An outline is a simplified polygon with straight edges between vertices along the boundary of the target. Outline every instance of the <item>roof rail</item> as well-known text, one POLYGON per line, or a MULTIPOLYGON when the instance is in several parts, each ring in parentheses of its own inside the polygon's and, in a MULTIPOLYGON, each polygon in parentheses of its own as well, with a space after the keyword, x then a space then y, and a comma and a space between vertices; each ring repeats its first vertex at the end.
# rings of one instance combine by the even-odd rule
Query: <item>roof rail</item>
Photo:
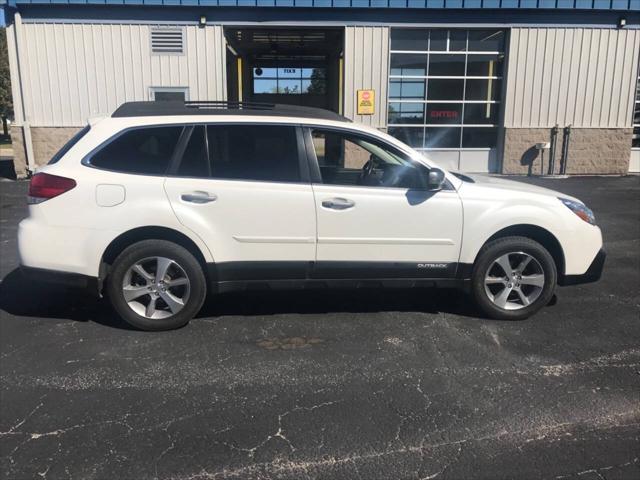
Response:
POLYGON ((346 121, 350 120, 334 112, 318 108, 279 104, 255 102, 221 101, 143 101, 139 102, 128 102, 123 104, 111 114, 113 118, 149 116, 196 115, 243 115, 266 116, 291 116, 305 118, 346 121))

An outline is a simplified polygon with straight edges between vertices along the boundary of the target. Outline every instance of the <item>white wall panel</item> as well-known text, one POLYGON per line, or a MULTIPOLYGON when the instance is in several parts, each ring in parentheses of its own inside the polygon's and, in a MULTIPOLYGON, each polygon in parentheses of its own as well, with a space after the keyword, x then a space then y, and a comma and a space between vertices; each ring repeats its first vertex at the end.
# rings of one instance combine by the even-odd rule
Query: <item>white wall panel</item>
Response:
POLYGON ((547 128, 557 124, 578 127, 607 128, 631 128, 635 83, 640 47, 640 29, 558 28, 515 28, 511 30, 505 102, 505 126, 515 128, 547 128))
POLYGON ((162 55, 150 53, 149 25, 54 23, 21 23, 18 27, 18 53, 27 121, 33 126, 83 126, 89 117, 109 114, 125 101, 149 100, 149 87, 188 87, 190 100, 226 100, 225 41, 221 26, 208 26, 203 28, 193 25, 185 26, 185 51, 183 55, 162 55))
POLYGON ((346 27, 345 32, 344 65, 344 115, 349 118, 361 123, 379 128, 386 127, 389 48, 389 27, 356 27, 346 27), (357 92, 361 89, 375 89, 375 115, 357 115, 357 92))

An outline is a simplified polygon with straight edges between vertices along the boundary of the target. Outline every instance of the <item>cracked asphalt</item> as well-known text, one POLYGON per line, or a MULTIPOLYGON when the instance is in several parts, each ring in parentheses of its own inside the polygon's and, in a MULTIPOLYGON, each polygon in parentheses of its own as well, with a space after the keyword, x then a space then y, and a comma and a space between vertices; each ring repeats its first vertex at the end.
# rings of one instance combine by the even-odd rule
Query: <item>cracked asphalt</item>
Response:
POLYGON ((480 319, 462 295, 444 290, 253 293, 226 295, 208 303, 198 319, 179 331, 160 333, 129 331, 104 301, 83 297, 74 291, 25 282, 17 271, 16 226, 26 214, 24 182, 0 182, 0 404, 0 477, 10 479, 306 479, 503 479, 640 479, 640 177, 619 178, 572 178, 565 180, 526 180, 578 196, 593 208, 603 231, 609 256, 601 283, 558 289, 557 301, 528 321, 508 322, 480 319))

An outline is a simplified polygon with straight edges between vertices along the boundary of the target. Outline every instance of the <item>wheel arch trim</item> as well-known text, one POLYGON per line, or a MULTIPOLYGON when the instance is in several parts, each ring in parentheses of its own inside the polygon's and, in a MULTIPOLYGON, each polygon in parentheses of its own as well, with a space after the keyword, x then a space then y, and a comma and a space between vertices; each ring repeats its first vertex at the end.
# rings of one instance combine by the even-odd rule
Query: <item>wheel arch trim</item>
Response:
POLYGON ((187 249, 196 258, 203 268, 203 272, 207 275, 207 264, 211 264, 214 261, 210 251, 202 242, 199 238, 195 238, 182 231, 170 227, 155 225, 157 226, 144 226, 132 228, 121 233, 110 241, 102 253, 100 260, 99 273, 99 281, 101 285, 108 274, 110 266, 118 255, 129 246, 139 241, 156 239, 171 241, 187 249))
POLYGON ((550 253, 556 265, 558 275, 558 279, 564 278, 566 261, 564 250, 556 235, 555 235, 547 229, 538 225, 527 223, 523 223, 503 227, 489 236, 482 242, 478 242, 478 247, 473 256, 473 266, 477 262, 479 254, 483 247, 490 242, 499 238, 514 236, 526 237, 539 243, 550 253))

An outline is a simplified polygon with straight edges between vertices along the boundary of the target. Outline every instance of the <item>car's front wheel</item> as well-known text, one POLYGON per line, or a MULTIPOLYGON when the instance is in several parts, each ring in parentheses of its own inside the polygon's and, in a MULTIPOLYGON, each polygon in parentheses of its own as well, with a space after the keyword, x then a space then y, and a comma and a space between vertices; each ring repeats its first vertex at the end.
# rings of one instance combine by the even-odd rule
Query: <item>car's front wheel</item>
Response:
POLYGON ((553 296, 557 279, 557 269, 552 256, 541 244, 525 237, 507 237, 494 240, 482 248, 475 263, 472 278, 472 292, 477 304, 486 315, 494 319, 518 320, 527 318, 548 304, 553 296))
POLYGON ((114 308, 123 319, 134 327, 145 330, 166 330, 178 328, 184 325, 198 313, 206 297, 206 281, 200 264, 188 250, 174 243, 162 240, 146 240, 134 244, 125 249, 114 261, 106 285, 109 298, 114 308))

